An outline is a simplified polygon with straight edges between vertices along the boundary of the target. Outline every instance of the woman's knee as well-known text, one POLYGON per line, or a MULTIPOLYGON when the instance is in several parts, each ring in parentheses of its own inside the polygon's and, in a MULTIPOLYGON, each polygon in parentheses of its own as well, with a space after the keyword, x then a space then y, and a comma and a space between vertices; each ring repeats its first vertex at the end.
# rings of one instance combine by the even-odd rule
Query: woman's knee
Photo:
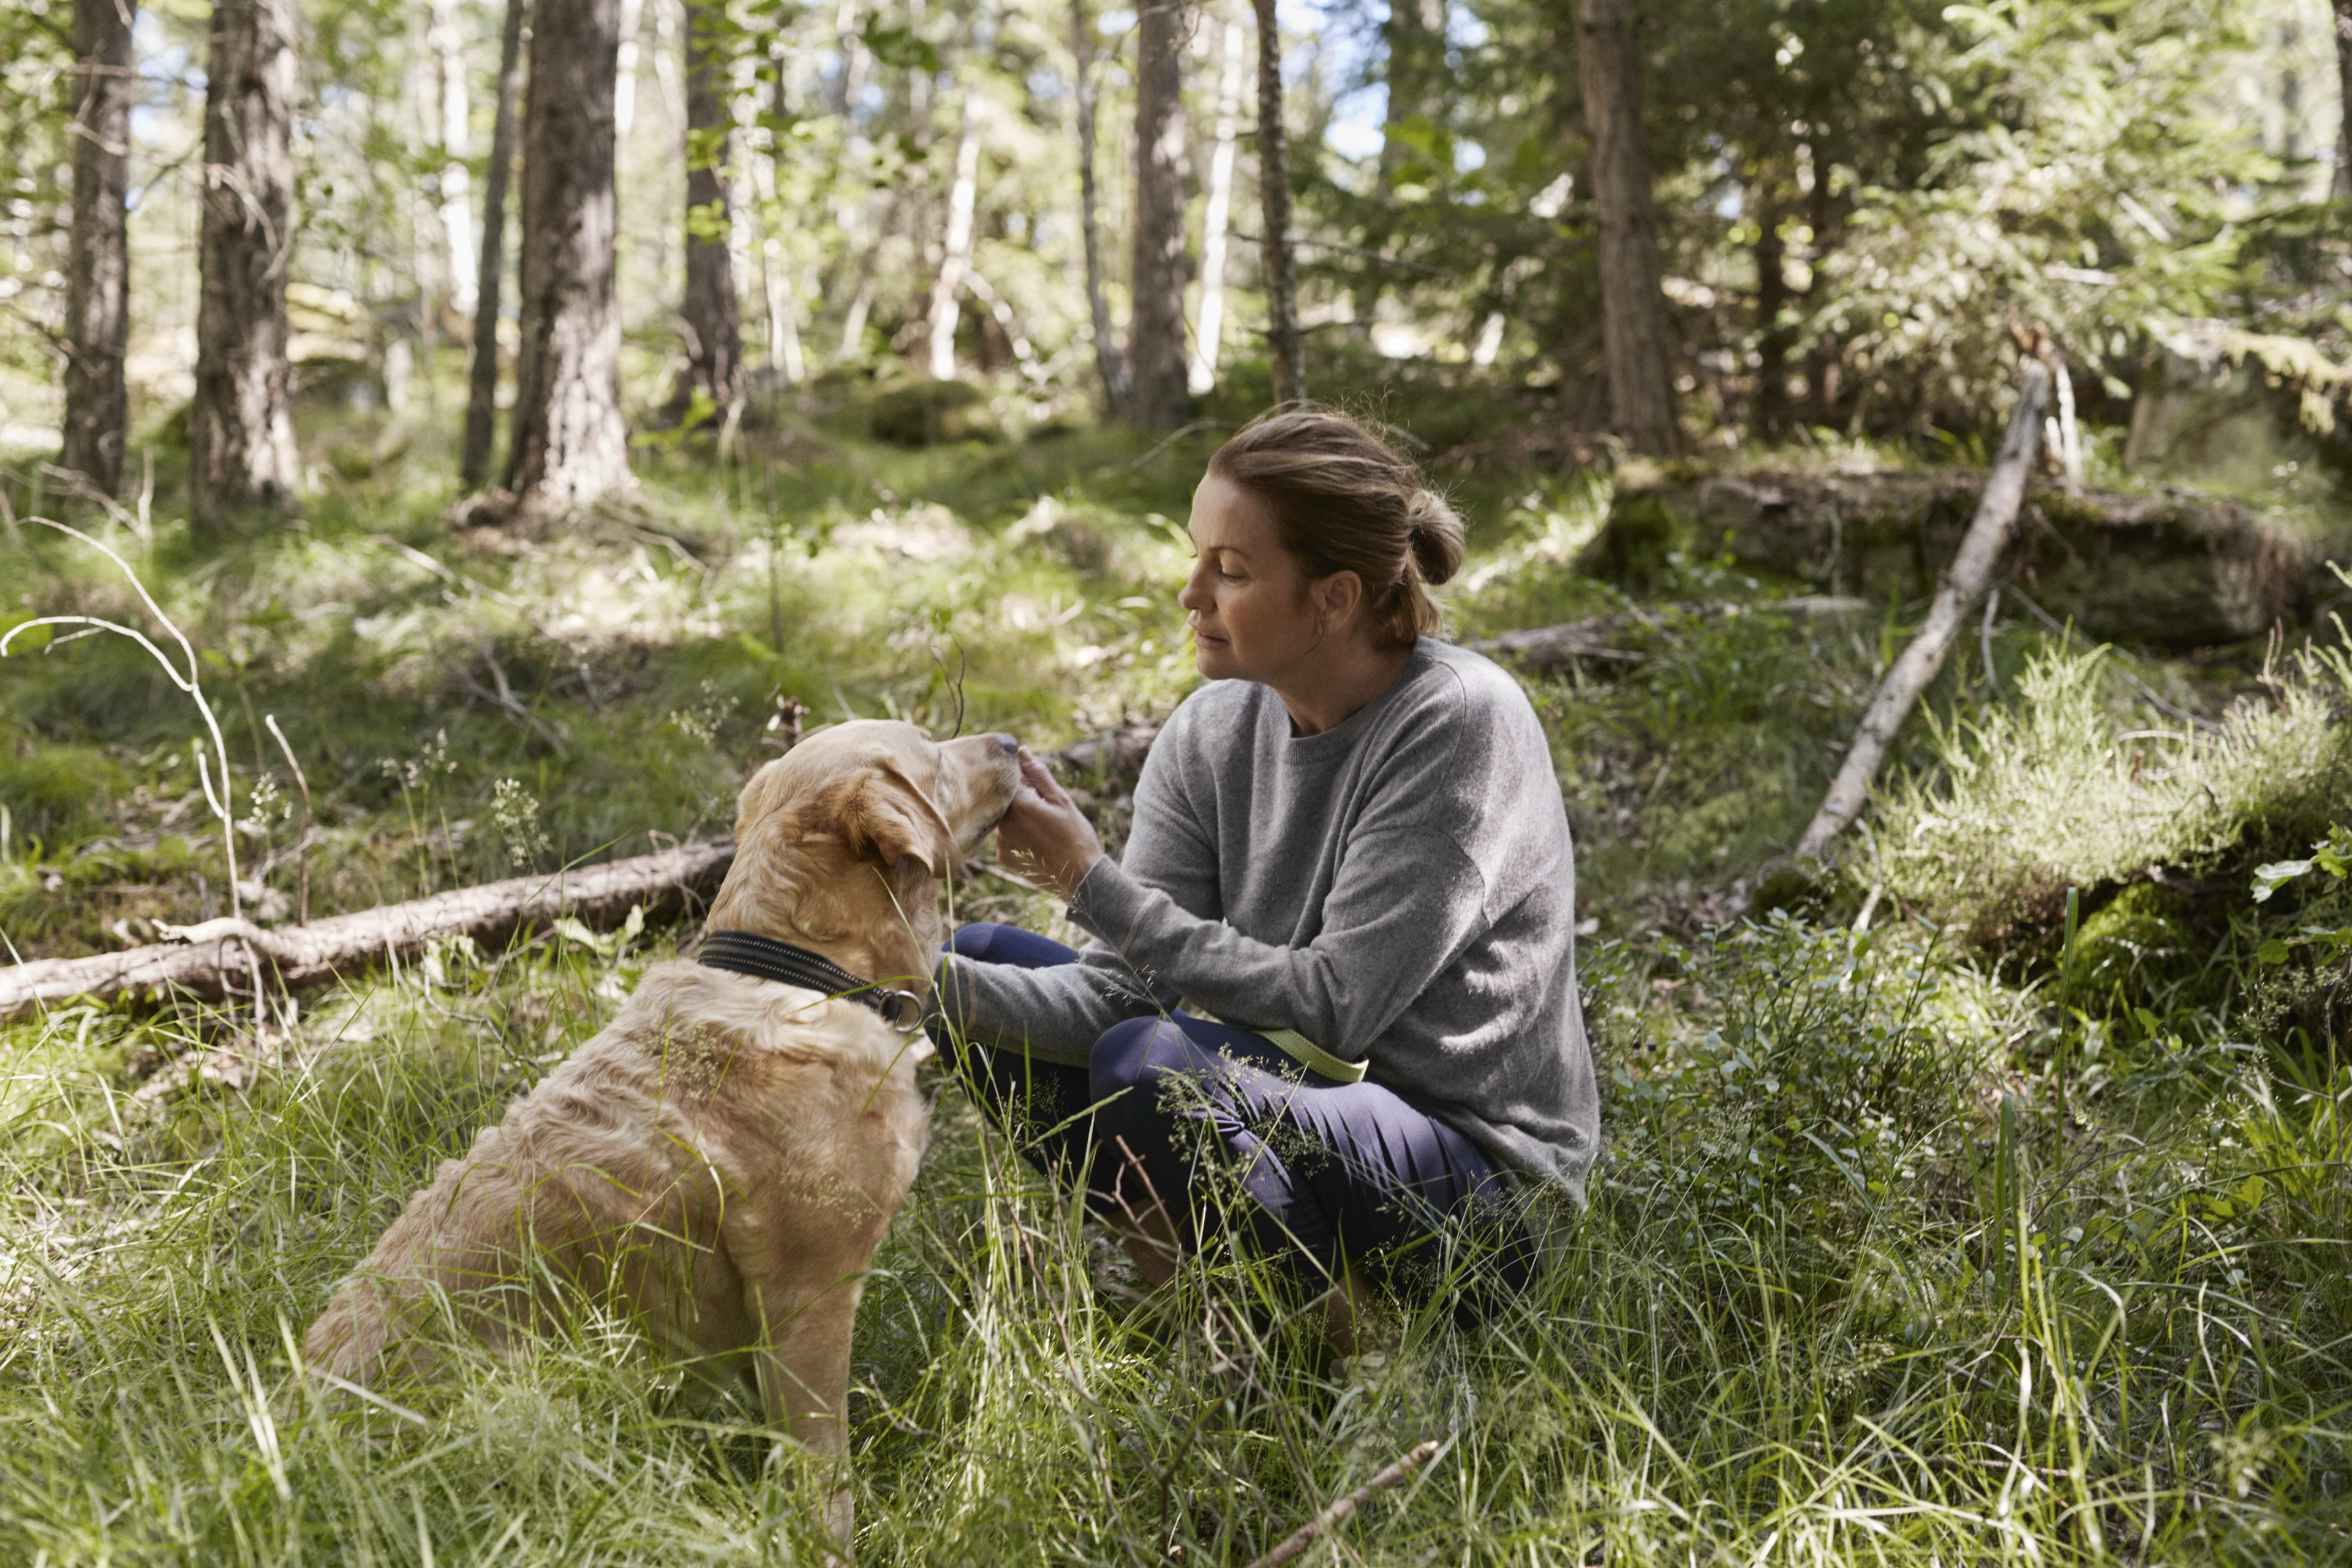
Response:
POLYGON ((1102 1034, 1091 1048, 1088 1059, 1090 1088, 1096 1102, 1133 1099, 1155 1100, 1165 1053, 1165 1045, 1156 1037, 1162 1029, 1171 1028, 1162 1020, 1148 1016, 1126 1020, 1102 1034))
POLYGON ((1076 960, 1076 951, 1039 934, 1016 926, 994 922, 975 922, 960 927, 950 938, 945 948, 956 956, 975 962, 1004 964, 1023 968, 1055 967, 1076 960))

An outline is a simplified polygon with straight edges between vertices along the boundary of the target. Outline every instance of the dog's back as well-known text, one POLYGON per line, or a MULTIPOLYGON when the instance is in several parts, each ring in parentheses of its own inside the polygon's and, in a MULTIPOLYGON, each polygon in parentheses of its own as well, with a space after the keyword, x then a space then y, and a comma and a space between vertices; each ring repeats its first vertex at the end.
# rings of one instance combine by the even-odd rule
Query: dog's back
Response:
POLYGON ((315 1371, 357 1384, 435 1377, 452 1331, 500 1352, 565 1291, 624 1306, 644 1331, 679 1350, 715 1355, 746 1347, 756 1336, 744 1271, 772 1272, 776 1258, 738 1259, 737 1249, 761 1235, 811 1256, 871 1251, 911 1183, 926 1131, 908 1042, 853 1003, 824 1003, 684 963, 656 966, 610 1026, 574 1054, 415 1194, 310 1331, 305 1355, 315 1371))

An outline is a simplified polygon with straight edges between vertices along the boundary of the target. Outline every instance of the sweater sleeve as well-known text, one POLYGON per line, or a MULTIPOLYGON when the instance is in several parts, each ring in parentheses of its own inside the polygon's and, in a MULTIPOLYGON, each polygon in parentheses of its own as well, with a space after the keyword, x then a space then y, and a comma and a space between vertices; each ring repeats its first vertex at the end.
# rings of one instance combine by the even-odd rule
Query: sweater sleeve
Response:
POLYGON ((1075 891, 1072 916, 1160 989, 1191 999, 1221 1018, 1245 1027, 1294 1029, 1337 1056, 1358 1060, 1486 925, 1486 884, 1477 868, 1450 836, 1423 826, 1359 835, 1351 841, 1324 909, 1322 930, 1307 946, 1294 949, 1255 941, 1217 920, 1201 918, 1108 860, 1097 862, 1075 891))
POLYGON ((1256 940, 1223 921, 1219 910, 1191 908, 1118 865, 1098 861, 1073 893, 1071 916, 1160 991, 1187 998, 1228 1022, 1260 1028, 1291 1028, 1343 1059, 1362 1059, 1428 987, 1491 925, 1495 880, 1477 851, 1498 852, 1499 843, 1466 843, 1452 826, 1491 822, 1520 783, 1508 732, 1475 704, 1452 701, 1433 706, 1410 724, 1378 771, 1379 789, 1350 824, 1311 940, 1297 948, 1256 940))
MULTIPOLYGON (((937 979, 935 1012, 965 1036, 1000 1047, 1026 1049, 1040 1059, 1083 1067, 1097 1038, 1123 1019, 1171 1010, 1179 1000, 1174 992, 1152 985, 1117 952, 1098 941, 1088 943, 1076 963, 1036 970, 943 958, 937 979)), ((1181 707, 1148 758, 1137 788, 1131 831, 1123 856, 1129 877, 1159 890, 1177 907, 1213 919, 1219 910, 1214 846, 1184 781, 1182 729, 1189 718, 1181 707)))

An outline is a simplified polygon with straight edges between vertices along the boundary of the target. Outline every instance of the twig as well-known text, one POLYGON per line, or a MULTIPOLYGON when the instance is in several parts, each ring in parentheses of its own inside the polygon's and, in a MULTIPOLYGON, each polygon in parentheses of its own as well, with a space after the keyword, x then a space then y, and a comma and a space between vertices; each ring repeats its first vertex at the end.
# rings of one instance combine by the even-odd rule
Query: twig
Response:
POLYGON ((559 754, 568 751, 568 743, 562 732, 540 718, 515 696, 502 666, 496 656, 494 644, 486 644, 481 653, 498 688, 495 692, 484 688, 468 674, 460 672, 460 679, 471 693, 503 710, 546 741, 559 754))
POLYGON ((1998 684, 1994 663, 1992 632, 2001 591, 1998 584, 1988 592, 1979 626, 1980 650, 1985 681, 1989 690, 1998 692, 1998 684))
POLYGON ((1409 1478, 1437 1457, 1444 1445, 1433 1439, 1423 1442, 1380 1471, 1363 1485, 1329 1506, 1263 1556, 1254 1561, 1248 1568, 1275 1568, 1301 1555, 1321 1536, 1343 1521, 1369 1499, 1409 1478))
POLYGON ((1168 434, 1165 437, 1127 466, 1130 468, 1139 468, 1180 440, 1206 429, 1232 428, 1231 422, 1210 419, 1200 419, 1189 423, 1168 434))
POLYGON ((264 714, 264 724, 278 743, 294 774, 303 805, 303 818, 296 847, 299 886, 297 924, 308 924, 308 885, 307 857, 312 820, 312 802, 305 773, 273 714, 264 714))

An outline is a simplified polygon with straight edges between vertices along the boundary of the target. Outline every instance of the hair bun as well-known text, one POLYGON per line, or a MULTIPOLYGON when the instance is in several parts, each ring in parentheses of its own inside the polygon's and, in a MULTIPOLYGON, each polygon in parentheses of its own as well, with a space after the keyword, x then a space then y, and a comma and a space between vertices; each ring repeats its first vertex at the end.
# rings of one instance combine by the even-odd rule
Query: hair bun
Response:
POLYGON ((1409 508, 1410 545, 1412 561, 1423 583, 1442 584, 1455 575, 1464 557, 1465 532, 1464 522, 1443 497, 1424 488, 1414 494, 1409 508))

